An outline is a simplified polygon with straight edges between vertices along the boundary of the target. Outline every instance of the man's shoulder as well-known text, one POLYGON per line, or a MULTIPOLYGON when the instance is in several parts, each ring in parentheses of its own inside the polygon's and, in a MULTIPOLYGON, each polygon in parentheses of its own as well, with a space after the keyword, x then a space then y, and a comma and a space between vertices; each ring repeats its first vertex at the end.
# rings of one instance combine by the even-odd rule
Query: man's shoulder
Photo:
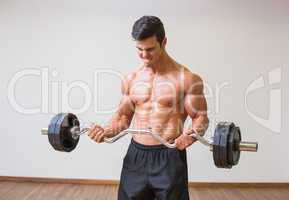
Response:
POLYGON ((129 72, 125 74, 124 75, 122 80, 122 84, 128 91, 129 89, 130 88, 133 81, 136 77, 139 72, 139 69, 135 69, 134 71, 129 72))
POLYGON ((143 67, 141 66, 138 67, 134 70, 124 75, 124 79, 130 83, 132 81, 138 76, 142 75, 143 71, 143 67))
POLYGON ((203 90, 203 81, 201 77, 201 76, 196 73, 192 72, 188 67, 181 65, 180 70, 181 74, 183 83, 184 83, 185 89, 187 92, 192 93, 198 93, 203 90))
POLYGON ((200 82, 202 82, 202 78, 198 74, 193 72, 187 67, 183 65, 180 65, 179 63, 179 69, 181 70, 179 70, 181 74, 181 76, 183 76, 184 81, 191 83, 200 82))
POLYGON ((139 70, 137 67, 136 69, 135 69, 124 74, 124 78, 126 81, 130 81, 134 79, 136 76, 139 70))
POLYGON ((136 75, 136 71, 131 71, 133 72, 130 72, 124 75, 124 79, 128 82, 130 82, 134 79, 136 75))

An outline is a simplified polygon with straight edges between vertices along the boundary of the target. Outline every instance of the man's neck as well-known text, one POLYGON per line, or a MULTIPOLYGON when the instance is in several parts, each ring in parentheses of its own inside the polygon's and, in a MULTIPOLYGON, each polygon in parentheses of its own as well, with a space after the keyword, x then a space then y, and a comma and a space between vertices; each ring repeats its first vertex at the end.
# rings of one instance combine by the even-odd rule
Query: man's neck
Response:
POLYGON ((160 59, 159 62, 155 63, 151 65, 145 67, 152 69, 151 70, 155 73, 164 73, 170 70, 175 66, 175 62, 165 51, 164 53, 160 59))

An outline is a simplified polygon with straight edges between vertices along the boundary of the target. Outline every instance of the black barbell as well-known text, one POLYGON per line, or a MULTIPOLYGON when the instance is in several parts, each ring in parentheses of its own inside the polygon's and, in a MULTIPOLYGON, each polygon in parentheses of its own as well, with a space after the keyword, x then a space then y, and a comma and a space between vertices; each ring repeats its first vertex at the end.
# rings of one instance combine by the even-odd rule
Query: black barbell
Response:
MULTIPOLYGON (((254 142, 247 142, 241 141, 241 133, 239 127, 235 126, 235 124, 230 122, 222 122, 218 123, 214 132, 214 136, 212 142, 199 135, 195 133, 190 135, 195 138, 204 145, 208 146, 213 153, 213 158, 215 165, 219 168, 230 168, 238 164, 240 156, 240 151, 247 151, 256 152, 258 148, 258 143, 254 142)), ((49 142, 55 150, 65 152, 69 152, 73 151, 76 147, 79 141, 79 136, 83 134, 89 130, 89 127, 84 127, 80 128, 80 124, 78 119, 75 114, 69 113, 60 113, 53 117, 48 127, 49 128, 42 128, 41 133, 44 135, 48 135, 49 142)), ((150 135, 163 144, 169 148, 176 148, 176 143, 170 144, 159 135, 150 130, 136 129, 126 129, 119 134, 114 137, 110 138, 106 138, 103 140, 107 143, 112 143, 116 141, 120 138, 129 133, 132 134, 146 134, 150 135)))

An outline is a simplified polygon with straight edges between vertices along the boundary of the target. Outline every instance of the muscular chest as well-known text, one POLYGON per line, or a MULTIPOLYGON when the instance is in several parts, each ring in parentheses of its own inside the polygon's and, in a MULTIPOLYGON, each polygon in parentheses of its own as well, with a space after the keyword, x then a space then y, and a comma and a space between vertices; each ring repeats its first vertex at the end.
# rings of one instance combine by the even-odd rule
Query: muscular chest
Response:
POLYGON ((180 87, 177 81, 177 80, 161 77, 145 77, 145 76, 137 79, 133 81, 130 90, 130 95, 135 104, 139 105, 141 104, 150 103, 160 105, 158 106, 170 107, 175 104, 178 103, 180 95, 180 87))

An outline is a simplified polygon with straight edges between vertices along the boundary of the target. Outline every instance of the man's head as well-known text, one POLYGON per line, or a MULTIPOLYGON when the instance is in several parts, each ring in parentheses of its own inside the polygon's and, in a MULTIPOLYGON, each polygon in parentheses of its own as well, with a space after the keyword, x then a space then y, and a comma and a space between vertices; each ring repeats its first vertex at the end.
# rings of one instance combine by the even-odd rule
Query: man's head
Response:
POLYGON ((165 32, 163 24, 159 18, 154 16, 143 16, 134 23, 132 31, 132 36, 135 41, 136 39, 136 45, 140 57, 146 65, 150 65, 155 63, 158 62, 161 56, 165 50, 166 41, 165 32))

